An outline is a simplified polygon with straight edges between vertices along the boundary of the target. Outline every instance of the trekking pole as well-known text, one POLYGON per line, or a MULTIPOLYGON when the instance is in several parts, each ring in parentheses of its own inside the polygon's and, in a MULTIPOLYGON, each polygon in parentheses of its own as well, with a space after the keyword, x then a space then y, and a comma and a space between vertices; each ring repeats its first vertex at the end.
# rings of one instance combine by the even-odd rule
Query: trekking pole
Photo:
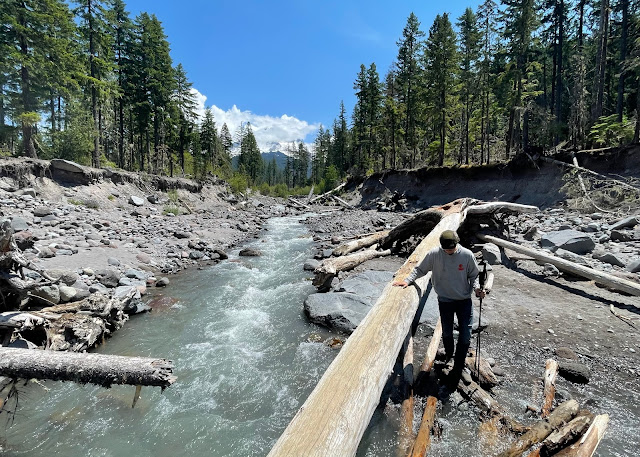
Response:
MULTIPOLYGON (((479 299, 480 301, 479 315, 476 348, 476 356, 475 363, 476 377, 479 382, 480 356, 480 352, 481 344, 480 346, 481 334, 481 327, 482 307, 482 303, 483 299, 481 295, 479 299)), ((479 273, 479 282, 481 291, 483 290, 486 282, 487 276, 487 265, 484 259, 479 263, 482 268, 479 273)))

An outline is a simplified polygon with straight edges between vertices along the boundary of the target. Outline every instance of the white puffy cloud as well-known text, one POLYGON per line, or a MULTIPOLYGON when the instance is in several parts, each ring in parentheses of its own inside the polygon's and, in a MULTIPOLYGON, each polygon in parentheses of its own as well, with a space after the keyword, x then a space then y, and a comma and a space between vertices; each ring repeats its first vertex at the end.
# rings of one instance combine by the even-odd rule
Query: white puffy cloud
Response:
MULTIPOLYGON (((243 111, 235 105, 226 111, 212 104, 211 108, 218 130, 225 122, 233 136, 242 123, 250 123, 253 132, 259 147, 263 152, 280 150, 284 152, 288 144, 295 141, 304 141, 307 135, 314 133, 319 129, 320 124, 311 124, 306 121, 284 114, 279 117, 255 114, 250 111, 243 111)), ((207 97, 196 89, 191 90, 195 96, 197 104, 197 111, 199 119, 203 118, 205 110, 207 97)), ((307 143, 307 147, 312 146, 307 143)))

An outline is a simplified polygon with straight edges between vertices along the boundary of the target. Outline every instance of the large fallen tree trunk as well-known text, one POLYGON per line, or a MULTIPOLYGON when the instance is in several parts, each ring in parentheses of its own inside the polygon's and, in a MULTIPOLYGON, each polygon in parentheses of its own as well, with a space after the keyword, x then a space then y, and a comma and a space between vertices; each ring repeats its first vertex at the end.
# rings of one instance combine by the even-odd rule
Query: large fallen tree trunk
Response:
MULTIPOLYGON (((383 389, 414 318, 420 296, 426 285, 421 277, 416 286, 406 288, 394 287, 389 283, 374 306, 348 340, 305 402, 269 453, 269 457, 282 456, 322 456, 329 457, 354 456, 361 438, 379 401, 383 389)), ((430 249, 438 246, 440 233, 445 230, 456 230, 463 219, 463 204, 448 211, 442 210, 440 223, 420 244, 395 275, 399 278, 405 278, 430 249)))
POLYGON ((490 235, 478 234, 478 238, 484 241, 491 242, 501 247, 509 249, 522 254, 525 254, 537 260, 543 261, 554 265, 560 269, 592 280, 607 287, 625 292, 632 295, 640 296, 640 284, 598 271, 588 267, 585 267, 549 254, 522 246, 490 235))
POLYGON ((578 412, 578 403, 574 400, 570 400, 559 405, 547 418, 542 420, 537 423, 526 433, 517 439, 509 448, 498 455, 498 457, 519 457, 528 449, 535 444, 542 442, 546 438, 555 430, 559 427, 569 422, 578 412))
POLYGON ((359 250, 365 247, 371 246, 379 242, 379 240, 387 236, 390 231, 381 231, 372 234, 340 245, 333 250, 332 255, 337 256, 342 256, 359 250))
POLYGON ((0 375, 12 378, 33 379, 47 379, 59 381, 71 381, 81 383, 89 383, 107 387, 113 384, 121 384, 168 387, 175 382, 176 378, 173 374, 173 364, 170 360, 138 357, 130 357, 90 353, 76 353, 36 350, 0 348, 0 375))
POLYGON ((314 202, 327 197, 334 192, 335 192, 345 187, 346 183, 346 182, 341 184, 335 188, 329 191, 315 197, 309 200, 308 203, 310 204, 314 203, 314 202))

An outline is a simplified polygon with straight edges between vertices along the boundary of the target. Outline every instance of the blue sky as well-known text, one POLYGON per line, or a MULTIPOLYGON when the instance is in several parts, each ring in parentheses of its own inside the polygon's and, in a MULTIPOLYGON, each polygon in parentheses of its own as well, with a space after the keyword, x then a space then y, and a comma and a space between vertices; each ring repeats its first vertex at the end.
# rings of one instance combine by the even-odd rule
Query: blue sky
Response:
POLYGON ((163 25, 171 46, 171 54, 175 64, 182 63, 202 105, 212 106, 218 127, 225 121, 233 133, 241 121, 250 121, 262 149, 273 141, 285 142, 300 139, 311 141, 320 124, 330 126, 338 114, 340 101, 344 100, 349 118, 355 101, 353 84, 362 62, 368 67, 374 61, 382 79, 397 56, 397 44, 408 16, 413 11, 420 21, 422 30, 427 33, 437 13, 448 12, 454 24, 467 6, 476 9, 480 0, 450 0, 445 3, 430 1, 326 0, 321 2, 284 0, 261 1, 205 0, 124 0, 132 19, 143 11, 156 15, 163 25))

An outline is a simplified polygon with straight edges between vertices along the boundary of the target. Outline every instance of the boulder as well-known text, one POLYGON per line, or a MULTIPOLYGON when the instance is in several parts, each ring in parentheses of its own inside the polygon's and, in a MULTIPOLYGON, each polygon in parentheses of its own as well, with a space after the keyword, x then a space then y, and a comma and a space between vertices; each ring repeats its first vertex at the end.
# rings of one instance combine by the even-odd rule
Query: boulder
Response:
POLYGON ((78 292, 77 291, 74 287, 63 285, 64 286, 59 286, 60 298, 61 302, 67 302, 72 301, 72 299, 76 296, 78 292))
POLYGON ((239 252, 239 256, 243 256, 254 257, 262 256, 262 252, 256 249, 250 248, 247 248, 243 249, 239 252))
POLYGON ((559 375, 571 382, 582 384, 587 384, 590 379, 590 373, 589 368, 585 365, 581 363, 577 362, 567 362, 559 361, 559 375))
POLYGON ((29 231, 20 231, 14 234, 14 239, 17 245, 20 250, 24 251, 33 247, 35 240, 33 233, 29 231))
POLYGON ((136 259, 140 262, 144 264, 149 264, 151 263, 151 259, 149 255, 144 253, 140 253, 136 255, 136 259))
POLYGON ((488 243, 483 246, 482 250, 482 254, 483 258, 487 263, 491 265, 495 265, 502 264, 502 255, 499 247, 492 243, 488 243))
POLYGON ((47 275, 67 286, 73 286, 79 279, 79 275, 75 272, 69 270, 51 269, 46 271, 47 275))
POLYGON ((322 263, 315 259, 307 259, 303 265, 303 269, 306 271, 313 271, 321 265, 321 264, 322 263))
POLYGON ((619 256, 613 253, 601 253, 595 254, 594 252, 593 258, 602 262, 622 267, 625 267, 625 263, 619 258, 619 256))
POLYGON ((52 214, 52 211, 50 207, 42 206, 40 207, 36 207, 33 211, 33 215, 37 217, 44 217, 52 214))
POLYGON ((624 228, 632 228, 639 223, 639 218, 636 216, 631 216, 626 218, 611 225, 610 229, 613 230, 618 230, 624 228))
POLYGON ((336 293, 319 293, 311 294, 304 302, 304 310, 310 321, 323 326, 348 333, 352 333, 364 318, 372 306, 369 301, 351 293, 341 292, 336 293))
POLYGON ((111 269, 103 269, 97 270, 95 272, 96 279, 100 282, 99 283, 107 287, 112 288, 117 287, 119 283, 120 277, 120 273, 115 270, 111 269))
POLYGON ((554 252, 559 248, 578 254, 585 254, 591 252, 595 247, 595 243, 589 235, 575 230, 562 230, 560 231, 550 232, 542 236, 540 243, 543 248, 549 249, 554 252))
POLYGON ((125 272, 125 276, 128 278, 132 278, 137 280, 140 281, 146 281, 148 274, 140 270, 132 269, 127 269, 125 272))
POLYGON ((191 234, 187 232, 183 231, 175 231, 173 235, 177 238, 180 239, 187 239, 191 237, 191 234))
POLYGON ((168 285, 169 285, 170 281, 169 280, 167 277, 162 277, 158 279, 155 284, 156 287, 164 287, 168 285))
POLYGON ((636 273, 640 272, 640 258, 639 258, 632 261, 626 266, 626 270, 632 273, 636 273))
POLYGON ((139 207, 144 205, 144 199, 141 198, 133 195, 132 194, 129 198, 128 202, 133 205, 139 207))
POLYGON ((16 233, 23 231, 27 231, 29 228, 27 221, 23 218, 17 216, 13 216, 11 220, 11 226, 15 234, 16 233))
POLYGON ((610 237, 611 241, 627 242, 633 240, 633 238, 632 234, 626 231, 616 230, 611 230, 611 231, 610 237))
POLYGON ((40 303, 48 306, 53 305, 60 303, 60 292, 58 286, 54 285, 48 286, 40 286, 33 289, 31 295, 36 301, 40 303))

